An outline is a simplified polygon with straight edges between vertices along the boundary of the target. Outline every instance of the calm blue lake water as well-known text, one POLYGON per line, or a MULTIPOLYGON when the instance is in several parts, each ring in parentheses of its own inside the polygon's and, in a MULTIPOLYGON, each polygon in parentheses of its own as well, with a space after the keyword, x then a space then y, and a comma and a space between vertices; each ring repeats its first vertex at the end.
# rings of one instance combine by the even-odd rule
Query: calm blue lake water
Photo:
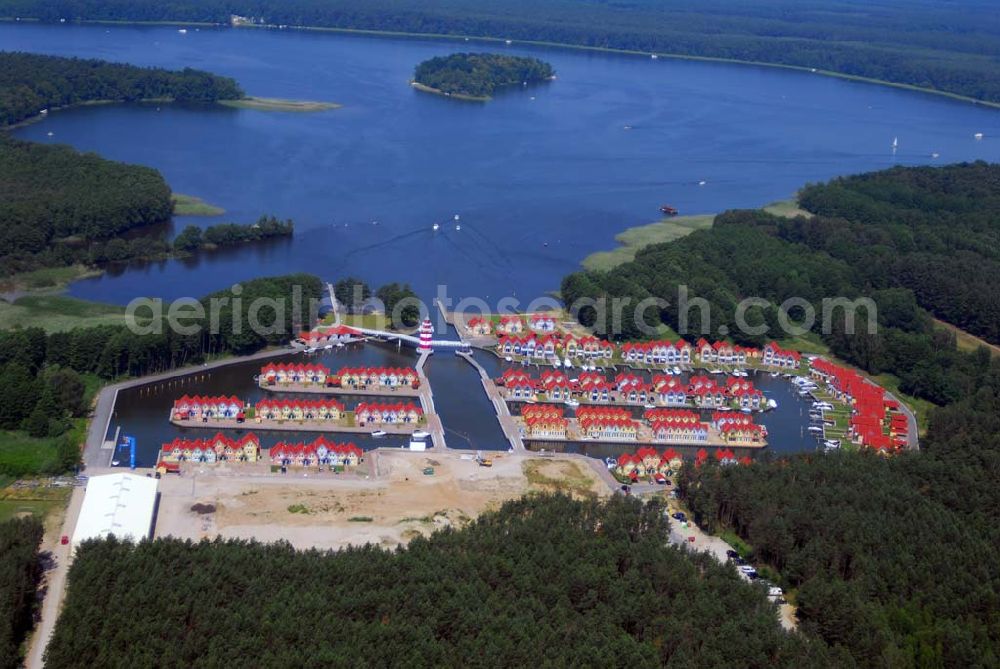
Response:
MULTIPOLYGON (((546 86, 504 94, 488 104, 465 103, 415 92, 406 84, 417 62, 466 48, 501 49, 455 42, 370 38, 329 34, 216 29, 179 34, 175 28, 16 25, 0 25, 0 48, 92 57, 173 68, 189 66, 233 76, 253 95, 340 102, 344 109, 313 114, 144 106, 105 106, 52 113, 46 121, 18 130, 17 136, 41 142, 62 142, 115 159, 151 165, 161 170, 175 191, 199 196, 228 210, 224 220, 249 221, 266 212, 296 220, 297 230, 292 242, 222 253, 192 261, 151 264, 76 283, 70 292, 82 298, 123 303, 138 295, 169 297, 203 294, 260 275, 306 270, 331 279, 354 273, 377 284, 392 280, 407 281, 428 298, 444 283, 452 296, 533 298, 550 291, 591 252, 612 247, 619 230, 656 219, 658 205, 669 202, 686 214, 755 206, 792 195, 805 182, 901 164, 1000 159, 1000 111, 921 94, 766 68, 674 61, 511 46, 509 52, 541 57, 555 65, 559 79, 546 86), (431 225, 448 221, 461 214, 462 231, 449 224, 434 234, 431 225), (898 153, 889 149, 898 136, 898 153)), ((193 222, 205 226, 220 219, 177 219, 175 228, 193 222)))

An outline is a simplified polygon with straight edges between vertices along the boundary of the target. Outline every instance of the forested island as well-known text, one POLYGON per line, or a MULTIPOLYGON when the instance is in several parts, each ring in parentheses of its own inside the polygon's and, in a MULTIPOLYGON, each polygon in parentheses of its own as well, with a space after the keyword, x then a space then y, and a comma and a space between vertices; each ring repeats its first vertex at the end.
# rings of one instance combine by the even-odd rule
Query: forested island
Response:
POLYGON ((631 51, 768 63, 896 83, 996 102, 1000 101, 1000 55, 995 5, 987 0, 967 0, 960 9, 948 3, 885 1, 874 12, 868 0, 765 0, 748 4, 729 0, 709 0, 696 4, 656 0, 637 0, 628 4, 628 11, 600 0, 498 0, 488 3, 460 0, 429 4, 419 0, 187 0, 165 3, 154 0, 66 0, 57 4, 43 0, 0 0, 0 16, 73 21, 197 22, 230 25, 233 14, 248 18, 240 25, 295 26, 532 41, 631 51))
POLYGON ((486 53, 456 53, 448 56, 436 57, 420 63, 415 71, 413 84, 421 89, 463 99, 484 101, 490 99, 497 90, 506 87, 540 83, 554 78, 554 71, 549 63, 533 58, 486 53))
POLYGON ((190 68, 178 71, 141 67, 92 59, 82 59, 12 52, 0 52, 0 127, 16 124, 51 109, 92 102, 130 102, 148 100, 190 102, 216 102, 222 100, 239 100, 245 98, 244 92, 233 79, 190 68))

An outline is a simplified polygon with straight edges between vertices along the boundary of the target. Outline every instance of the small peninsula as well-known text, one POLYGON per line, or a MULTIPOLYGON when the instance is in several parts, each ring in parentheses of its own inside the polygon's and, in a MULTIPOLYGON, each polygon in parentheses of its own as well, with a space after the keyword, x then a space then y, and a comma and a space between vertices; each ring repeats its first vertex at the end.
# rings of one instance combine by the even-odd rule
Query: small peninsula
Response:
POLYGON ((416 68, 412 85, 419 90, 467 100, 484 101, 490 100, 496 91, 506 87, 544 82, 554 78, 554 70, 550 64, 534 58, 485 53, 457 53, 448 56, 436 57, 420 63, 416 68))

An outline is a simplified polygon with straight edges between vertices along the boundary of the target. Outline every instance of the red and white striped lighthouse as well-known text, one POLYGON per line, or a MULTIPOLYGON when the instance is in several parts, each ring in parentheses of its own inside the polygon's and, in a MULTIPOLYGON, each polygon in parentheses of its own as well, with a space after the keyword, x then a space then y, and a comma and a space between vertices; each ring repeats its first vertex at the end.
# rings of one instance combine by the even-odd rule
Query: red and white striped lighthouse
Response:
POLYGON ((432 341, 433 339, 433 326, 429 318, 425 318, 421 324, 418 332, 419 340, 418 351, 420 352, 433 353, 432 341))

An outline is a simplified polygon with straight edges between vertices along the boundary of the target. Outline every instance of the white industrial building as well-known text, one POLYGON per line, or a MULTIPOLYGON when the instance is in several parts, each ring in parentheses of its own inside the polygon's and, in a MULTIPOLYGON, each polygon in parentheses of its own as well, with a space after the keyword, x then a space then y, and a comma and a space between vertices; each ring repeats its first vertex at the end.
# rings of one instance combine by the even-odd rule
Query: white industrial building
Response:
POLYGON ((120 539, 126 539, 137 542, 151 535, 156 501, 158 481, 153 478, 123 473, 90 477, 88 481, 84 498, 72 540, 74 547, 89 539, 106 537, 112 535, 120 539))

